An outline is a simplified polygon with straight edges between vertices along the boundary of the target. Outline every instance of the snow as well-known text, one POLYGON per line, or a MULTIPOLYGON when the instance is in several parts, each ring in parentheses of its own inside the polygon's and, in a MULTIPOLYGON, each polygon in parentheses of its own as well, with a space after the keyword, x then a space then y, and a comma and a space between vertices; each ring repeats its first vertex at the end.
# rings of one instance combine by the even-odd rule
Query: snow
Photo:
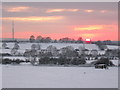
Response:
POLYGON ((0 89, 2 90, 2 66, 0 64, 0 89))
POLYGON ((22 65, 14 65, 16 66, 10 65, 4 65, 2 66, 3 74, 3 88, 117 88, 118 86, 118 68, 116 67, 109 67, 109 69, 108 70, 100 69, 96 69, 93 67, 59 67, 53 66, 49 67, 45 66, 40 66, 22 65))
MULTIPOLYGON (((71 46, 75 49, 78 49, 79 47, 83 47, 83 44, 79 44, 67 43, 39 43, 40 47, 42 48, 40 49, 46 49, 48 46, 52 45, 56 47, 58 49, 60 49, 67 46, 71 46)), ((32 44, 36 44, 37 46, 38 43, 19 43, 20 49, 17 51, 22 54, 24 53, 26 49, 31 49, 32 44)), ((14 47, 14 43, 6 43, 8 48, 10 49, 2 49, 1 45, 0 48, 1 52, 2 50, 2 53, 9 53, 10 54, 11 53, 11 49, 14 47)), ((85 48, 89 50, 90 50, 94 49, 99 50, 97 46, 94 44, 85 44, 85 48)))
MULTIPOLYGON (((94 44, 85 44, 83 45, 84 44, 70 43, 40 43, 39 44, 43 50, 44 49, 45 49, 50 45, 56 46, 58 49, 63 48, 61 47, 71 46, 75 49, 77 49, 81 46, 82 47, 85 45, 85 48, 89 50, 93 50, 94 49, 99 50, 98 46, 94 44)), ((31 45, 33 44, 36 44, 37 46, 38 43, 19 43, 20 49, 24 49, 23 50, 27 49, 31 49, 31 45)), ((118 49, 119 46, 109 45, 107 45, 108 49, 118 49)), ((8 45, 6 46, 10 48, 10 49, 14 47, 14 43, 5 43, 8 45)), ((2 44, 0 41, 0 49, 2 49, 2 44)))
POLYGON ((118 66, 118 60, 109 60, 112 61, 114 65, 118 66))
MULTIPOLYGON (((68 46, 73 46, 73 48, 77 49, 75 48, 79 48, 79 46, 83 47, 83 44, 67 43, 39 43, 39 46, 40 45, 42 49, 46 49, 49 45, 53 45, 54 46, 58 48, 56 49, 58 49, 68 46)), ((36 44, 37 46, 38 43, 19 43, 20 49, 24 49, 23 50, 27 49, 31 49, 31 45, 34 44, 36 44)), ((85 44, 86 49, 90 49, 88 50, 94 49, 98 50, 98 47, 94 44, 85 44)), ((14 43, 7 43, 7 47, 12 48, 14 47, 14 43)), ((2 48, 1 46, 0 48, 2 48)))
MULTIPOLYGON (((2 53, 6 53, 10 54, 11 53, 11 49, 2 49, 2 53)), ((23 54, 25 51, 25 49, 23 50, 24 49, 20 49, 17 51, 23 54)))
POLYGON ((1 49, 2 51, 2 53, 11 53, 11 50, 9 49, 1 49))
MULTIPOLYGON (((117 88, 118 86, 118 68, 116 67, 109 67, 109 69, 108 70, 96 69, 93 67, 71 67, 53 66, 33 66, 29 63, 23 63, 19 65, 0 65, 0 72, 3 74, 0 74, 1 75, 0 82, 3 78, 3 81, 0 85, 1 86, 4 88, 117 88)), ((50 45, 56 46, 58 50, 59 49, 67 46, 71 46, 75 49, 78 49, 80 46, 83 47, 83 44, 64 43, 40 43, 41 48, 44 49, 45 49, 50 45)), ((35 43, 19 43, 20 47, 21 48, 17 51, 24 54, 25 49, 31 49, 31 45, 35 43)), ((94 44, 85 44, 85 48, 89 50, 93 50, 94 49, 98 50, 98 53, 103 54, 106 52, 104 51, 99 51, 99 48, 94 44)), ((14 43, 7 43, 7 46, 11 49, 2 49, 0 45, 0 52, 5 53, 10 53, 14 45, 14 43)), ((24 60, 26 59, 23 57, 11 57, 7 56, 3 58, 7 58, 16 59, 18 58, 24 60)), ((117 46, 107 45, 109 49, 115 49, 119 48, 117 46)), ((110 60, 114 63, 112 64, 118 65, 118 60, 110 60)), ((88 63, 88 64, 94 61, 92 60, 86 62, 88 63)))
MULTIPOLYGON (((69 43, 39 43, 40 47, 42 48, 40 49, 45 49, 49 46, 52 45, 56 47, 58 48, 56 49, 60 49, 67 46, 71 46, 75 49, 79 49, 77 48, 81 47, 85 46, 86 49, 91 50, 98 50, 98 54, 105 54, 105 51, 100 51, 97 45, 93 44, 83 44, 85 45, 81 44, 69 43)), ((22 55, 24 53, 26 49, 31 49, 31 45, 34 44, 36 44, 37 46, 38 43, 19 43, 20 49, 17 51, 20 52, 22 55)), ((9 47, 9 49, 2 49, 1 45, 0 47, 0 51, 2 51, 2 53, 11 53, 11 49, 14 47, 14 43, 7 43, 7 47, 9 47)), ((107 44, 108 49, 118 49, 118 46, 108 45, 107 44)))
POLYGON ((106 51, 104 50, 105 51, 101 50, 97 52, 99 53, 97 54, 104 55, 106 51))
POLYGON ((86 60, 86 63, 91 64, 91 63, 97 61, 95 60, 86 60))
POLYGON ((108 45, 107 44, 108 49, 118 49, 120 46, 108 45))

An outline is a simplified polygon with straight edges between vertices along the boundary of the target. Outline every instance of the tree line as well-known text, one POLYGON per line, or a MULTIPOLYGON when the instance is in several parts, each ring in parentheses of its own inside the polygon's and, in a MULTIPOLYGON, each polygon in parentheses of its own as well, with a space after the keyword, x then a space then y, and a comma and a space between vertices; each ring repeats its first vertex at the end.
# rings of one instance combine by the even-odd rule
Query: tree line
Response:
POLYGON ((46 43, 51 43, 49 42, 58 43, 83 43, 83 41, 82 37, 80 37, 76 40, 68 37, 61 38, 58 40, 54 39, 56 40, 51 39, 51 37, 47 37, 37 36, 36 39, 34 35, 31 35, 29 39, 29 40, 31 43, 36 42, 40 43, 38 42, 46 43))

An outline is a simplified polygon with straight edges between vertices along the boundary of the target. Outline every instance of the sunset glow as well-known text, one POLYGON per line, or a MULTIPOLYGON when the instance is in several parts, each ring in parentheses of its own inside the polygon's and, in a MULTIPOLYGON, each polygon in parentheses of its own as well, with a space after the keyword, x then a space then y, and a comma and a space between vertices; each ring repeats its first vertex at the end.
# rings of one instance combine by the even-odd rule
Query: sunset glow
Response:
POLYGON ((78 9, 49 9, 48 8, 47 13, 60 12, 76 12, 80 10, 78 9))
POLYGON ((106 10, 102 10, 99 12, 104 13, 109 12, 106 10))
POLYGON ((94 10, 85 10, 85 12, 92 13, 90 12, 94 12, 94 10))
POLYGON ((91 41, 91 39, 86 39, 86 41, 91 41))
POLYGON ((87 38, 85 41, 87 42, 85 43, 89 43, 87 44, 91 43, 91 39, 87 38))
POLYGON ((95 34, 86 33, 84 34, 80 35, 86 39, 87 38, 89 38, 93 39, 97 36, 95 34))
POLYGON ((59 16, 48 16, 44 17, 8 17, 0 18, 4 20, 9 20, 22 21, 49 21, 60 20, 64 18, 65 17, 59 16))
POLYGON ((9 12, 16 12, 25 11, 29 9, 29 7, 14 7, 10 8, 5 9, 9 12))
POLYGON ((103 29, 103 26, 98 26, 100 25, 96 26, 97 25, 93 26, 95 25, 91 26, 81 27, 76 27, 73 29, 77 31, 82 30, 98 30, 103 29))
POLYGON ((62 3, 37 2, 32 3, 28 2, 18 3, 17 2, 13 3, 5 2, 7 3, 3 3, 2 8, 2 18, 0 18, 1 21, 2 19, 2 37, 0 38, 12 38, 12 21, 14 21, 15 38, 24 38, 28 39, 32 34, 33 36, 34 34, 35 38, 40 35, 40 36, 47 37, 52 37, 50 38, 59 40, 61 38, 68 37, 72 39, 78 40, 79 37, 82 37, 83 40, 87 39, 91 39, 92 41, 103 40, 118 40, 118 6, 117 8, 118 3, 103 3, 105 2, 99 3, 96 2, 92 3, 85 3, 81 2, 73 3, 62 3))

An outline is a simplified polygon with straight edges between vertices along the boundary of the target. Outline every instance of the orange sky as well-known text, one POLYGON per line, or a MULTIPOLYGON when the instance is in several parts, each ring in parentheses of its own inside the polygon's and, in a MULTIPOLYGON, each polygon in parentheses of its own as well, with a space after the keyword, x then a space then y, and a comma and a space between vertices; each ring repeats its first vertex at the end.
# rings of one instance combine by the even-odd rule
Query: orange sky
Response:
POLYGON ((64 37, 68 37, 76 39, 79 37, 81 37, 84 39, 89 38, 96 41, 97 40, 118 40, 118 36, 117 9, 117 3, 3 3, 3 7, 2 9, 3 13, 3 17, 1 18, 3 21, 2 29, 3 33, 2 34, 2 38, 11 38, 12 22, 12 20, 14 20, 15 38, 28 38, 32 35, 34 35, 36 37, 39 35, 46 37, 48 36, 54 39, 59 39, 64 37))

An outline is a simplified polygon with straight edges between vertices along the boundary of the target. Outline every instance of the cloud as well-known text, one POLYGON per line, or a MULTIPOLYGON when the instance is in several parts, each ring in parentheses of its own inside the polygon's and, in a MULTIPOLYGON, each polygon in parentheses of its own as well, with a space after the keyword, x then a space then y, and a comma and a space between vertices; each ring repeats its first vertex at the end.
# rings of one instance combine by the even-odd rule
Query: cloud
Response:
POLYGON ((87 31, 100 30, 117 30, 117 25, 112 24, 110 25, 89 25, 75 26, 73 27, 75 31, 87 31))
POLYGON ((0 19, 5 20, 9 20, 22 21, 33 21, 46 22, 60 20, 65 18, 62 16, 45 16, 43 17, 4 17, 0 19))
POLYGON ((99 13, 110 13, 114 11, 106 10, 102 9, 104 10, 97 10, 93 9, 95 10, 89 9, 84 9, 81 11, 88 13, 94 13, 92 12, 99 13))
POLYGON ((80 10, 78 9, 49 9, 45 12, 49 13, 58 12, 76 12, 80 10))
POLYGON ((103 13, 107 13, 109 11, 105 10, 102 10, 99 12, 103 13))
POLYGON ((4 9, 8 12, 24 12, 30 9, 30 7, 22 6, 18 6, 20 7, 9 7, 4 9))
POLYGON ((106 13, 110 11, 106 10, 99 10, 87 9, 48 9, 47 8, 46 13, 50 13, 61 12, 78 12, 79 11, 87 13, 91 13, 95 12, 100 13, 106 13))
POLYGON ((87 30, 100 30, 104 28, 102 25, 89 25, 87 26, 75 27, 74 30, 77 31, 81 31, 84 30, 82 31, 87 30))
POLYGON ((88 10, 84 10, 85 12, 90 13, 94 12, 94 10, 86 9, 88 10))

